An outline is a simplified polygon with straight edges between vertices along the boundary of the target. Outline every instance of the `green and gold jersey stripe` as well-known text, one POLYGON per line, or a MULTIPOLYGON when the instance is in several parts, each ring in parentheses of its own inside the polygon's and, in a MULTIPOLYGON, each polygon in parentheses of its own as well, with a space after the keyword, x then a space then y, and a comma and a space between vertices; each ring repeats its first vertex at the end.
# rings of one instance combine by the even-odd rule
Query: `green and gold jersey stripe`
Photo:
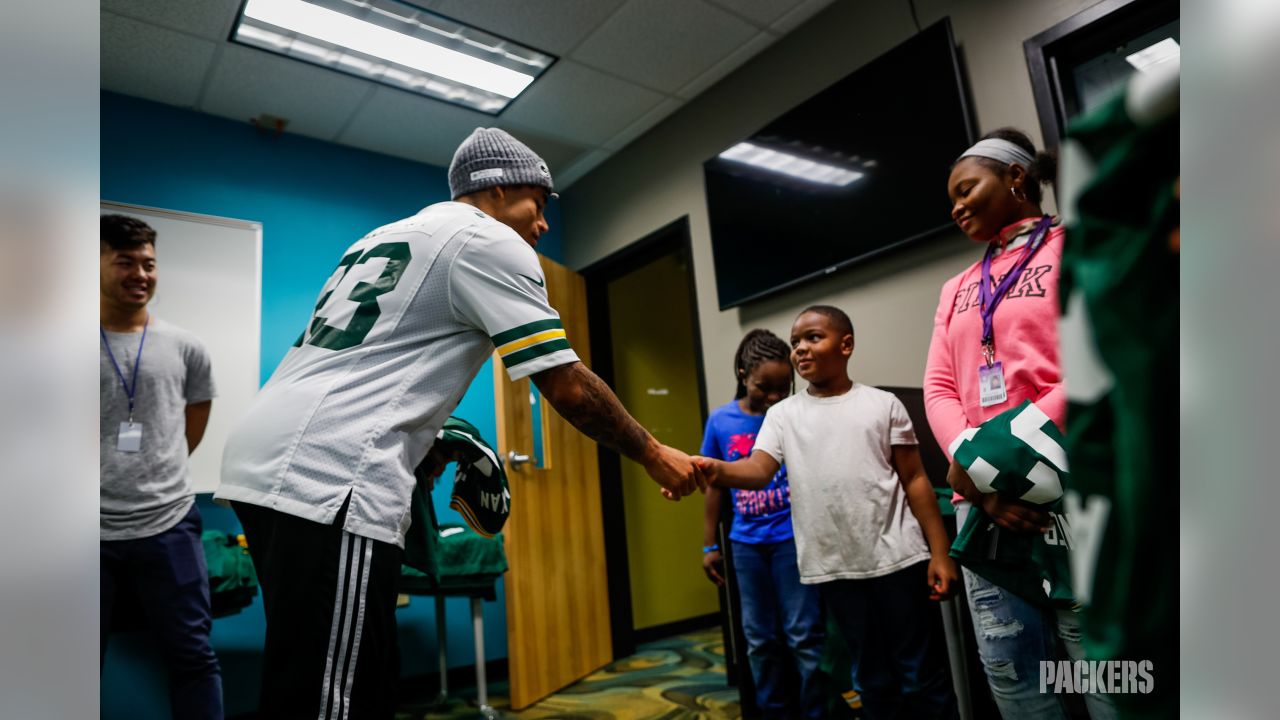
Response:
POLYGON ((493 344, 499 348, 509 343, 547 330, 558 329, 564 330, 561 320, 557 318, 551 318, 532 322, 501 332, 492 337, 493 344))
POLYGON ((571 346, 566 339, 560 338, 540 343, 512 353, 502 357, 503 361, 508 370, 520 364, 551 353, 563 350, 570 350, 571 346))
POLYGON ((566 337, 566 332, 562 329, 551 329, 510 342, 497 348, 499 354, 505 357, 515 352, 546 341, 566 337))

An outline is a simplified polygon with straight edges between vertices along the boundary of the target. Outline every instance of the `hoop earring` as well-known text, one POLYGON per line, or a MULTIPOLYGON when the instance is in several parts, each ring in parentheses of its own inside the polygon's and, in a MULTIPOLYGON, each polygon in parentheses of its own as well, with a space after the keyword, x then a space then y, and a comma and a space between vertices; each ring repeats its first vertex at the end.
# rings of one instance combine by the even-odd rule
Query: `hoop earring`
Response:
POLYGON ((1010 187, 1010 191, 1012 195, 1017 201, 1022 202, 1027 202, 1027 197, 1025 192, 1015 187, 1010 187))

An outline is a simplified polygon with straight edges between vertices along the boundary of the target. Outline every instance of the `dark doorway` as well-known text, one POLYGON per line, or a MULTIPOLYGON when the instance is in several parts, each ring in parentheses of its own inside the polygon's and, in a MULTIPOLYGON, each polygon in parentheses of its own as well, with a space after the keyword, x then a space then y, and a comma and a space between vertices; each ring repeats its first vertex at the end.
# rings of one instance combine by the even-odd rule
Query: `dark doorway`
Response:
POLYGON ((1057 148, 1070 120, 1095 107, 1134 74, 1162 61, 1178 57, 1181 39, 1179 5, 1173 0, 1104 0, 1025 41, 1024 49, 1045 147, 1057 148))
MULTIPOLYGON (((688 220, 683 217, 581 271, 586 280, 594 370, 613 387, 633 415, 661 441, 694 454, 699 449, 705 417, 706 396, 688 220)), ((686 498, 676 507, 658 497, 657 489, 638 466, 622 460, 616 453, 601 451, 600 464, 614 651, 616 658, 632 654, 637 643, 716 623, 714 589, 701 575, 698 551, 701 541, 701 496, 686 498), (660 576, 664 585, 652 588, 642 586, 660 576)))

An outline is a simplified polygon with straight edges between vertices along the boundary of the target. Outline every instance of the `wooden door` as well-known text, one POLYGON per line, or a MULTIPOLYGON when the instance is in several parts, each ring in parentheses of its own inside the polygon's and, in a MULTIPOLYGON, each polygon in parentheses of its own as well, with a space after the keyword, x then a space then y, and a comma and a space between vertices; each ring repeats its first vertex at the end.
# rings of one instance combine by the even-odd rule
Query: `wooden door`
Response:
MULTIPOLYGON (((513 509, 504 531, 510 568, 505 580, 511 701, 512 709, 521 709, 600 668, 613 659, 597 450, 594 442, 579 433, 541 400, 531 404, 531 382, 527 379, 512 383, 495 353, 494 362, 498 447, 505 460, 512 452, 534 457, 533 414, 538 412, 542 421, 542 469, 527 463, 517 466, 507 462, 513 509)), ((590 366, 585 280, 582 276, 539 255, 551 305, 560 313, 569 341, 583 362, 590 366)))

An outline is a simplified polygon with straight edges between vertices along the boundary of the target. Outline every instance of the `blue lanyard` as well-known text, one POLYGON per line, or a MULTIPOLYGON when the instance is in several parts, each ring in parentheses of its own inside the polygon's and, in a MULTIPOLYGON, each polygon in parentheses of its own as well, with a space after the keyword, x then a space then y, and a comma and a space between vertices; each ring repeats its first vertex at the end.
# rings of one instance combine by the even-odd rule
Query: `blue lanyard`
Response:
POLYGON ((137 377, 143 348, 149 323, 149 315, 148 315, 142 334, 132 373, 132 378, 131 382, 126 381, 118 363, 115 358, 108 341, 104 330, 100 325, 100 332, 103 344, 126 394, 128 398, 129 408, 129 423, 133 424, 133 418, 137 388, 137 377))
POLYGON ((993 321, 995 310, 1007 293, 1022 275, 1030 261, 1046 240, 1053 219, 1045 214, 1037 223, 1031 238, 1028 242, 1018 263, 1008 272, 997 286, 992 288, 991 267, 996 243, 989 245, 982 261, 980 286, 981 314, 983 325, 982 348, 987 365, 992 366, 995 346, 993 321))

